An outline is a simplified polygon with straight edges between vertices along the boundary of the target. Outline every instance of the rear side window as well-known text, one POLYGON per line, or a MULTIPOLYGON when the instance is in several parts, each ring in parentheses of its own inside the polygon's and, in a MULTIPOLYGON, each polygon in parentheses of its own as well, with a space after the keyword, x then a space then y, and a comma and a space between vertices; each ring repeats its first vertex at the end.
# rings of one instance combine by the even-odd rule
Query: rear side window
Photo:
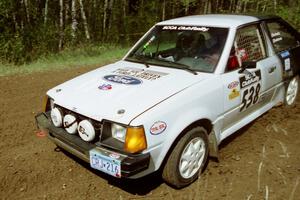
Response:
POLYGON ((267 23, 267 27, 268 27, 271 39, 275 52, 277 53, 281 51, 285 50, 292 47, 297 46, 297 40, 290 30, 291 29, 284 24, 279 22, 270 22, 272 23, 267 23))

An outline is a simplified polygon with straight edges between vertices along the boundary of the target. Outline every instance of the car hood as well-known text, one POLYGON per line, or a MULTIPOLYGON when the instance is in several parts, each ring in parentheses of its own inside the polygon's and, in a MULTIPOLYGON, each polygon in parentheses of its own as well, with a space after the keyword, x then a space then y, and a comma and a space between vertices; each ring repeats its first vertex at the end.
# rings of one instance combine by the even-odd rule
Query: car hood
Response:
POLYGON ((63 107, 90 118, 100 121, 104 119, 114 121, 125 124, 129 124, 135 117, 170 97, 190 86, 203 80, 212 75, 205 73, 199 73, 195 75, 190 72, 183 70, 164 67, 151 66, 148 68, 142 64, 124 61, 120 61, 97 69, 77 77, 62 84, 48 91, 47 95, 54 99, 54 103, 63 107))

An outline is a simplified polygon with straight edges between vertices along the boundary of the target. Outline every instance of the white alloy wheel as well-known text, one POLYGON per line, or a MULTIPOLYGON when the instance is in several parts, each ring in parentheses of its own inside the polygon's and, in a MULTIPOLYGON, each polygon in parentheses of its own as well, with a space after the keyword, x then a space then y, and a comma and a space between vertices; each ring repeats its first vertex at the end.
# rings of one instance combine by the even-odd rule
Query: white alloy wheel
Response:
POLYGON ((188 178, 186 179, 193 177, 198 171, 202 165, 203 160, 204 162, 206 148, 205 143, 202 138, 198 137, 196 137, 187 144, 181 155, 179 163, 179 169, 180 175, 184 178, 188 178))
POLYGON ((177 188, 181 188, 186 186, 190 184, 195 180, 196 180, 203 170, 207 161, 208 153, 208 137, 206 129, 202 127, 194 127, 184 132, 177 142, 175 144, 165 164, 163 169, 162 176, 165 182, 177 188))
POLYGON ((287 88, 286 90, 285 101, 288 106, 289 106, 293 105, 296 99, 298 91, 298 76, 295 76, 289 83, 287 88))

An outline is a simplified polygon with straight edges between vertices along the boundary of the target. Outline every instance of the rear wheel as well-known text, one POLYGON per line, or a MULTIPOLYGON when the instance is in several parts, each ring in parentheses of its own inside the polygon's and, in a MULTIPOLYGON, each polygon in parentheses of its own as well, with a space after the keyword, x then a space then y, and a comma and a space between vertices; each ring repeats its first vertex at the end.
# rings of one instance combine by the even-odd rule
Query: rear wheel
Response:
POLYGON ((293 106, 295 104, 298 92, 299 86, 299 78, 298 76, 294 76, 289 82, 286 89, 285 98, 285 105, 289 106, 293 106))
POLYGON ((167 161, 162 174, 163 178, 167 183, 176 187, 181 188, 186 186, 193 182, 199 175, 202 171, 205 164, 207 160, 208 154, 208 144, 207 131, 202 127, 197 127, 188 131, 178 142, 174 148, 167 161))

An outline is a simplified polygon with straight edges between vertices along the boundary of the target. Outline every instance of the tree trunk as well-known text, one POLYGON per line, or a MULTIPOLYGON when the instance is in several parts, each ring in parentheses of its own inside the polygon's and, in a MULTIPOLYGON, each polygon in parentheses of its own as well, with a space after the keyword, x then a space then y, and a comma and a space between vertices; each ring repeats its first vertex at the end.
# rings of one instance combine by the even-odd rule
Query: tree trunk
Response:
POLYGON ((219 0, 217 0, 216 3, 215 9, 213 9, 217 12, 218 12, 219 6, 219 0))
POLYGON ((72 14, 71 12, 72 21, 71 30, 72 28, 71 35, 74 39, 76 37, 77 25, 78 23, 76 19, 76 14, 77 16, 76 11, 76 0, 72 0, 71 8, 72 12, 71 10, 72 14))
POLYGON ((45 6, 44 10, 45 8, 44 13, 44 24, 47 24, 48 16, 48 0, 45 0, 45 6))
POLYGON ((18 31, 18 23, 16 19, 16 15, 14 12, 12 15, 14 24, 15 32, 16 34, 18 31))
POLYGON ((244 13, 247 12, 247 8, 248 0, 245 0, 243 10, 244 13))
POLYGON ((68 25, 69 18, 69 14, 70 10, 69 1, 67 1, 67 3, 65 5, 65 10, 64 8, 65 14, 64 12, 65 20, 64 19, 66 25, 67 23, 68 25))
POLYGON ((274 9, 276 13, 277 7, 277 0, 274 0, 274 9))
POLYGON ((220 4, 218 5, 220 5, 217 10, 220 11, 220 10, 223 11, 223 8, 224 2, 225 1, 221 0, 220 4))
POLYGON ((230 12, 233 12, 233 6, 234 8, 233 2, 234 4, 234 0, 230 0, 230 4, 229 9, 230 12))
POLYGON ((165 0, 163 0, 162 11, 162 21, 166 20, 165 19, 165 12, 166 4, 165 0))
POLYGON ((242 4, 243 2, 240 0, 239 0, 236 5, 235 10, 236 13, 240 13, 241 12, 242 4))
POLYGON ((256 12, 258 13, 260 5, 260 2, 258 0, 256 7, 256 12))
POLYGON ((114 2, 114 0, 110 0, 108 10, 108 15, 107 19, 108 21, 108 25, 107 32, 109 32, 111 28, 112 20, 112 13, 114 2))
POLYGON ((103 10, 104 8, 103 19, 103 28, 102 30, 103 40, 105 40, 106 34, 107 16, 108 0, 105 0, 104 2, 104 6, 103 10))
POLYGON ((176 17, 175 16, 175 12, 176 0, 173 0, 172 5, 172 18, 176 17))
POLYGON ((266 1, 263 6, 262 11, 265 12, 266 11, 267 3, 266 1))
POLYGON ((126 11, 126 7, 127 3, 126 5, 127 0, 122 0, 122 7, 120 25, 120 31, 121 33, 119 37, 119 42, 123 45, 121 46, 126 46, 128 43, 128 39, 126 27, 127 22, 126 11))
POLYGON ((84 9, 82 0, 79 0, 81 13, 82 18, 84 26, 86 38, 88 40, 90 39, 90 35, 88 29, 88 25, 84 9))
POLYGON ((205 0, 204 5, 204 7, 203 14, 207 14, 208 6, 208 0, 205 0))
MULTIPOLYGON (((139 13, 141 13, 141 17, 144 17, 144 0, 141 0, 141 4, 140 8, 141 12, 139 13)), ((125 0, 125 2, 126 2, 126 1, 125 0)))
POLYGON ((93 0, 92 3, 92 8, 90 14, 90 29, 89 29, 92 35, 91 37, 95 40, 97 40, 98 39, 100 34, 98 34, 97 26, 98 22, 98 14, 99 12, 97 8, 97 0, 93 0))
POLYGON ((59 45, 59 51, 61 51, 63 46, 63 40, 64 36, 63 29, 64 24, 63 17, 63 0, 59 0, 60 11, 59 18, 60 19, 59 22, 60 22, 59 25, 60 23, 59 28, 60 28, 59 30, 60 34, 59 45))
POLYGON ((123 20, 125 23, 126 19, 126 0, 123 0, 122 3, 123 5, 122 6, 123 20))
POLYGON ((211 12, 211 0, 207 0, 207 12, 205 12, 210 14, 211 12))
POLYGON ((28 24, 30 23, 29 11, 28 6, 28 1, 26 0, 24 0, 24 5, 25 9, 26 17, 28 24))
POLYGON ((185 15, 188 15, 189 9, 189 2, 190 4, 189 0, 185 0, 185 15))

